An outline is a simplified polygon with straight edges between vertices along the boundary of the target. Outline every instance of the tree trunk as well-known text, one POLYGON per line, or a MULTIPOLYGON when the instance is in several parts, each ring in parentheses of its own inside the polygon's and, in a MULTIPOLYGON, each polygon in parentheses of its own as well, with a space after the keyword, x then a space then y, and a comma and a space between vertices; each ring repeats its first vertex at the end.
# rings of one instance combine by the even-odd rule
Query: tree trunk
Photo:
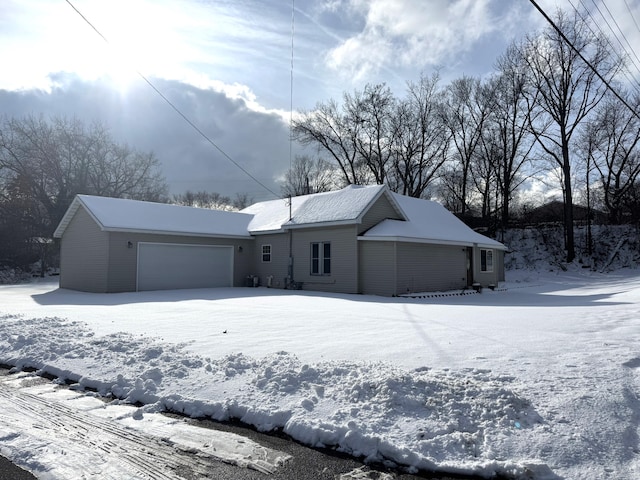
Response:
POLYGON ((571 168, 569 158, 568 145, 565 143, 562 148, 563 152, 563 168, 565 195, 564 212, 564 220, 566 233, 565 244, 565 248, 567 255, 566 259, 567 263, 572 262, 575 258, 574 230, 572 194, 571 175, 571 168))

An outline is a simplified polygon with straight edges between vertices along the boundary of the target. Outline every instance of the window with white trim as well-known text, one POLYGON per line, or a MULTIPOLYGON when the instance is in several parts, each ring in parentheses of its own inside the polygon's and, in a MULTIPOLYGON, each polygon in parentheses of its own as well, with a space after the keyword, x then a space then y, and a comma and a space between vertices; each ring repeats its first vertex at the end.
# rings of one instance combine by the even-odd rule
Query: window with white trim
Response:
POLYGON ((310 271, 311 275, 331 275, 331 242, 315 242, 311 244, 311 262, 310 271))
POLYGON ((489 273, 493 271, 493 250, 487 249, 481 249, 480 252, 481 266, 480 271, 489 273))
POLYGON ((262 262, 265 263, 271 262, 271 245, 269 244, 265 244, 263 245, 262 246, 262 262))

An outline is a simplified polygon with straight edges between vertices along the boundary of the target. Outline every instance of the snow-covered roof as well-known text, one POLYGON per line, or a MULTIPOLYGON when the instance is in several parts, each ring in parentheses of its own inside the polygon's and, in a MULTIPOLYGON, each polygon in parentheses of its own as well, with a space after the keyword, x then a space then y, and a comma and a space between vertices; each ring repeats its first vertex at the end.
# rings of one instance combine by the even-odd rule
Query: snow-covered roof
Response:
POLYGON ((250 238, 252 234, 275 232, 308 226, 325 226, 358 223, 374 202, 382 195, 386 195, 398 212, 407 221, 387 219, 367 231, 359 240, 377 240, 451 244, 506 249, 504 245, 472 230, 450 212, 436 202, 413 198, 390 192, 385 185, 368 186, 350 186, 341 190, 291 198, 291 206, 287 198, 257 203, 239 212, 230 212, 132 200, 83 195, 76 197, 54 233, 55 238, 61 236, 78 209, 82 206, 93 218, 102 230, 221 237, 233 237, 250 238))
POLYGON ((85 195, 77 195, 54 233, 54 237, 60 237, 79 208, 84 207, 103 231, 120 231, 186 235, 199 236, 250 237, 248 226, 253 216, 243 213, 222 211, 141 201, 85 195))
MULTIPOLYGON (((284 229, 313 225, 333 225, 358 222, 377 198, 389 191, 384 185, 361 186, 351 185, 340 190, 296 197, 291 198, 291 209, 288 199, 283 199, 265 202, 261 202, 246 208, 241 212, 253 214, 254 217, 249 226, 250 232, 255 233, 275 232, 284 229)), ((390 201, 395 201, 390 196, 390 201)))
POLYGON ((369 240, 420 242, 427 243, 442 243, 467 246, 475 245, 506 250, 505 245, 476 232, 437 202, 414 198, 392 193, 394 198, 408 218, 408 221, 404 221, 388 219, 384 220, 367 231, 360 239, 369 240))

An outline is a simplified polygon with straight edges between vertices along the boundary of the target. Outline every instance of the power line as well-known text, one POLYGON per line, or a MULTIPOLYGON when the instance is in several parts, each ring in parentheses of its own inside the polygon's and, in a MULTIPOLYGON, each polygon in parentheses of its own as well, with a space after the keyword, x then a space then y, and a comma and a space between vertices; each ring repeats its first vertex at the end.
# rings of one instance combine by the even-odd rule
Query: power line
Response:
POLYGON ((582 54, 565 35, 546 13, 537 3, 535 0, 529 0, 534 6, 544 17, 567 44, 595 74, 606 87, 609 90, 627 107, 636 118, 640 119, 640 116, 628 103, 610 84, 600 73, 582 54))
MULTIPOLYGON (((277 198, 281 197, 274 192, 238 163, 208 136, 194 123, 172 102, 142 73, 138 70, 134 69, 137 75, 152 88, 154 92, 160 96, 180 117, 222 155, 251 179, 277 198)), ((106 37, 76 8, 70 0, 65 0, 68 5, 102 38, 105 43, 111 47, 110 43, 106 37)))
MULTIPOLYGON (((596 21, 591 11, 588 9, 583 0, 579 0, 583 8, 587 15, 591 20, 589 23, 578 8, 573 4, 572 0, 568 0, 575 11, 580 17, 595 37, 597 36, 595 31, 591 27, 590 23, 595 26, 614 52, 622 62, 624 70, 624 74, 628 81, 630 87, 637 91, 640 84, 626 64, 624 58, 617 48, 615 48, 608 35, 604 31, 599 22, 596 21)), ((620 39, 617 36, 606 18, 598 8, 598 11, 609 28, 613 36, 617 41, 622 51, 626 53, 632 64, 638 69, 637 65, 631 56, 629 55, 620 39)))
MULTIPOLYGON (((619 25, 611 11, 603 2, 603 5, 617 29, 622 36, 633 55, 629 54, 628 50, 620 39, 617 34, 596 2, 593 0, 591 1, 598 12, 605 22, 612 34, 619 44, 622 49, 627 55, 636 69, 638 69, 638 65, 636 62, 636 60, 640 61, 637 54, 632 46, 629 42, 625 34, 619 25)), ((594 21, 597 25, 598 23, 594 21)))

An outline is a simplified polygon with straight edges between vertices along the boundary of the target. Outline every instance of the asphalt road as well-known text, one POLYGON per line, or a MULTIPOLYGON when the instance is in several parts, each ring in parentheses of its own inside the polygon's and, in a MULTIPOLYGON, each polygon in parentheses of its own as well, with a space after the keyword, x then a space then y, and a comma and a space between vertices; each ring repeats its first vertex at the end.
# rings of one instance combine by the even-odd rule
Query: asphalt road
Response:
MULTIPOLYGON (((52 432, 58 432, 63 436, 77 428, 86 433, 79 434, 77 440, 88 440, 86 448, 92 449, 97 444, 90 441, 89 429, 102 438, 114 433, 118 434, 116 442, 120 450, 114 449, 116 457, 122 455, 123 460, 144 465, 145 478, 165 477, 192 480, 203 478, 215 480, 262 480, 266 479, 283 480, 416 480, 423 478, 446 480, 472 478, 456 476, 417 476, 395 471, 377 470, 353 458, 329 451, 312 449, 299 444, 284 436, 264 434, 238 424, 179 418, 190 424, 219 431, 232 433, 248 440, 241 443, 249 443, 250 439, 265 448, 290 455, 290 459, 269 473, 229 463, 214 457, 203 456, 193 452, 173 449, 149 437, 85 415, 54 400, 22 392, 14 386, 0 383, 0 397, 5 400, 5 418, 9 421, 11 411, 17 421, 13 426, 14 430, 28 417, 45 427, 48 419, 55 417, 52 432), (150 449, 155 452, 154 459, 150 464, 145 452, 150 449)), ((37 478, 0 455, 0 480, 23 480, 37 478)), ((48 383, 46 379, 31 377, 25 381, 25 385, 48 383)), ((7 380, 12 376, 0 368, 0 375, 7 380)), ((228 438, 223 434, 215 435, 211 437, 228 438)), ((69 453, 84 451, 70 448, 69 453)), ((74 435, 69 435, 69 441, 74 441, 74 435)), ((231 445, 225 439, 221 445, 231 445)), ((78 457, 78 462, 87 461, 78 457)), ((177 415, 167 414, 174 419, 177 415)), ((2 420, 0 416, 0 431, 2 426, 2 420)))
POLYGON ((13 464, 13 463, 4 457, 0 456, 0 480, 29 480, 37 478, 30 473, 13 464))
MULTIPOLYGON (((259 442, 265 446, 285 452, 290 454, 293 458, 270 475, 220 462, 211 465, 208 478, 214 480, 265 480, 269 479, 280 480, 296 480, 300 479, 311 480, 369 480, 417 480, 426 478, 444 480, 458 480, 471 477, 430 476, 426 475, 418 476, 393 472, 385 472, 376 470, 364 465, 355 459, 305 447, 285 438, 262 434, 246 428, 233 425, 221 424, 208 421, 197 421, 199 425, 239 434, 259 442)), ((0 455, 0 480, 28 480, 37 479, 32 474, 15 465, 0 455)), ((185 480, 194 480, 202 477, 194 476, 192 471, 177 472, 182 475, 185 480)))

